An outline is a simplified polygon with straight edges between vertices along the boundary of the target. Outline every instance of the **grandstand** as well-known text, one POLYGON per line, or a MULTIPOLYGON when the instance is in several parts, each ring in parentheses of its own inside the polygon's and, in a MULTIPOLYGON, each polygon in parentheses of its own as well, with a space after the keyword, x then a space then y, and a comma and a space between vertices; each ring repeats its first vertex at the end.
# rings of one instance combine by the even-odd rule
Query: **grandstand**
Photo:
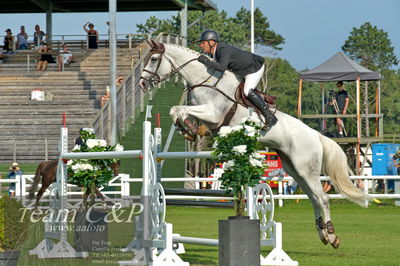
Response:
MULTIPOLYGON (((58 153, 57 147, 60 131, 62 113, 67 112, 69 133, 70 137, 69 143, 71 148, 80 128, 89 126, 100 109, 99 101, 109 83, 109 49, 105 47, 95 50, 89 50, 78 42, 67 43, 73 54, 73 62, 64 68, 63 72, 58 72, 56 63, 49 65, 46 71, 42 72, 36 71, 36 64, 40 54, 33 50, 17 50, 13 53, 6 56, 0 66, 0 164, 8 164, 16 159, 19 163, 37 163, 44 160, 57 158, 58 153), (32 90, 43 90, 45 94, 45 101, 30 100, 32 90)), ((130 72, 135 60, 139 57, 140 50, 138 41, 129 48, 127 43, 119 43, 118 52, 117 76, 126 77, 130 72)), ((53 57, 57 57, 57 49, 53 49, 53 57)), ((55 47, 60 45, 54 43, 55 47)))

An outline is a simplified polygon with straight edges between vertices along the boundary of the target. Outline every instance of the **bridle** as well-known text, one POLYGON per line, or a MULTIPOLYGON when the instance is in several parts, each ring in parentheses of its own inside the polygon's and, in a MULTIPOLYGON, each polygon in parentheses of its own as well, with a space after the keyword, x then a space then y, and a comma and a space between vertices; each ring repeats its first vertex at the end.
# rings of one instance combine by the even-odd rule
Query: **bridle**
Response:
POLYGON ((154 54, 160 54, 160 57, 157 64, 156 68, 154 72, 146 69, 144 67, 143 72, 146 72, 150 74, 150 77, 146 78, 142 76, 140 78, 147 81, 153 86, 157 85, 159 83, 168 79, 177 73, 187 65, 192 62, 198 59, 194 58, 188 61, 176 68, 175 67, 170 58, 169 58, 164 55, 165 51, 165 46, 161 43, 157 44, 159 45, 151 45, 151 49, 144 59, 144 64, 146 67, 148 63, 151 58, 154 54), (162 58, 164 57, 168 61, 171 66, 172 71, 166 76, 162 79, 157 72, 161 64, 162 58))
MULTIPOLYGON (((159 83, 168 79, 177 73, 187 65, 194 61, 198 58, 194 58, 188 61, 176 68, 175 67, 170 58, 169 58, 164 55, 165 51, 165 46, 161 43, 152 43, 148 42, 151 48, 151 49, 144 59, 144 64, 146 67, 150 59, 154 54, 161 54, 157 64, 155 71, 151 71, 144 68, 143 71, 149 73, 150 77, 146 78, 142 76, 140 78, 149 82, 153 87, 159 83), (163 55, 170 64, 172 70, 166 77, 162 78, 159 76, 157 72, 161 64, 161 62, 163 55)), ((221 77, 217 80, 215 84, 212 85, 204 84, 214 75, 215 71, 201 83, 190 86, 185 89, 189 92, 198 87, 207 87, 217 91, 223 95, 228 99, 234 103, 237 103, 237 101, 218 88, 217 89, 217 85, 221 79, 221 77)))

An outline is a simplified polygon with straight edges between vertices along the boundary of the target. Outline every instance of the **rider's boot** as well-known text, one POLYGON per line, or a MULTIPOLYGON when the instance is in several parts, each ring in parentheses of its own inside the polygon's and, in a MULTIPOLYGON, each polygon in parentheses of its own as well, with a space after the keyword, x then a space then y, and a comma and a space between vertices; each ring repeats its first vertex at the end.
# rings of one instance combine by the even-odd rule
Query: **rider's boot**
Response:
POLYGON ((265 119, 265 123, 267 124, 268 128, 272 128, 277 122, 278 120, 268 107, 268 105, 260 95, 256 93, 253 89, 250 89, 250 90, 247 97, 260 111, 264 117, 265 119))

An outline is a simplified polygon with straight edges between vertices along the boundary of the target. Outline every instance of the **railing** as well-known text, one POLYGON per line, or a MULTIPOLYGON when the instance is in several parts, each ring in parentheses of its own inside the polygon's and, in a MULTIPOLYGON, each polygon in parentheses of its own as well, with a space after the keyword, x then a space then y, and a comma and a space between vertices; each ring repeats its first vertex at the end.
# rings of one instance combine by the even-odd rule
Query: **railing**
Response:
MULTIPOLYGON (((134 64, 131 74, 126 78, 121 86, 117 88, 117 97, 116 101, 117 113, 117 125, 119 138, 124 137, 129 128, 130 124, 135 122, 136 112, 138 108, 142 113, 144 110, 145 95, 139 87, 138 84, 140 78, 142 67, 142 55, 134 64)), ((108 101, 101 109, 98 114, 91 123, 91 127, 95 129, 97 136, 110 141, 112 121, 112 114, 111 101, 108 101)), ((168 43, 182 44, 182 39, 179 35, 174 35, 161 33, 155 38, 157 42, 168 43)), ((147 46, 144 42, 140 46, 141 51, 140 55, 147 53, 147 46)))
MULTIPOLYGON (((400 176, 351 176, 351 180, 363 180, 364 192, 372 196, 377 199, 395 199, 400 206, 400 191, 395 190, 394 195, 387 192, 387 182, 383 193, 374 193, 375 180, 395 180, 396 182, 400 182, 400 176)), ((116 196, 127 199, 131 198, 130 191, 130 183, 143 183, 143 178, 130 178, 129 175, 121 174, 109 182, 109 187, 116 187, 119 189, 112 191, 102 191, 102 193, 108 196, 116 196)), ((280 178, 279 177, 269 178, 268 181, 278 181, 278 190, 274 197, 279 202, 279 206, 283 206, 283 200, 304 199, 308 199, 308 196, 304 194, 292 194, 285 192, 285 182, 294 180, 289 176, 280 178)), ((12 183, 16 183, 15 196, 18 197, 26 197, 29 193, 30 184, 34 176, 32 175, 17 176, 17 179, 0 179, 0 187, 3 183, 8 185, 12 183)), ((197 178, 167 177, 161 179, 161 182, 213 182, 212 189, 219 189, 220 182, 218 177, 206 178, 197 178)), ((212 199, 217 200, 233 200, 233 198, 228 196, 215 196, 209 197, 205 196, 183 195, 171 195, 166 197, 168 199, 202 200, 208 200, 212 199)), ((77 186, 69 184, 68 186, 72 190, 66 194, 69 195, 81 195, 82 191, 71 191, 77 188, 77 186)), ((344 197, 340 194, 327 194, 332 199, 344 199, 344 197)), ((329 180, 329 177, 321 176, 320 180, 325 181, 329 180)), ((44 196, 48 195, 47 191, 44 196)))
MULTIPOLYGON (((14 196, 22 199, 25 207, 33 207, 35 201, 28 200, 29 191, 33 182, 34 175, 17 175, 16 179, 0 179, 0 194, 4 196, 4 189, 9 190, 9 184, 15 183, 15 187, 14 196)), ((105 188, 101 187, 99 189, 104 196, 109 200, 126 198, 130 196, 130 183, 125 181, 129 179, 129 174, 120 174, 111 180, 105 188), (109 190, 106 188, 113 188, 114 189, 109 190)), ((71 197, 68 199, 74 206, 79 204, 82 200, 82 188, 72 184, 68 184, 68 188, 67 197, 71 197)), ((51 187, 44 192, 41 202, 49 202, 48 196, 50 195, 50 191, 51 187)), ((38 189, 40 188, 41 184, 39 184, 38 189)))
MULTIPOLYGON (((364 187, 363 191, 376 199, 395 199, 400 206, 400 191, 395 190, 394 194, 389 194, 387 188, 387 182, 383 193, 375 193, 374 184, 375 186, 374 180, 396 180, 396 182, 400 182, 400 176, 350 176, 350 180, 362 180, 364 187)), ((281 178, 277 177, 266 179, 269 181, 278 181, 278 193, 274 194, 274 199, 278 200, 279 206, 283 206, 283 200, 296 199, 308 199, 307 194, 290 194, 285 192, 285 181, 294 181, 291 176, 281 178)), ((193 178, 171 177, 161 178, 161 182, 198 182, 212 182, 212 189, 220 190, 220 182, 218 177, 204 178, 198 178, 200 177, 193 178)), ((198 200, 207 200, 211 199, 218 200, 233 200, 233 198, 224 196, 216 197, 210 197, 187 195, 189 196, 178 195, 173 196, 167 196, 166 199, 175 199, 198 200)), ((345 199, 341 194, 329 194, 327 195, 332 199, 345 199)), ((142 182, 142 178, 130 178, 123 181, 135 183, 138 182, 142 182)), ((320 181, 329 181, 330 179, 325 176, 321 176, 320 181)))
MULTIPOLYGON (((61 49, 62 45, 65 43, 72 47, 75 47, 81 49, 88 49, 88 34, 80 34, 70 35, 66 34, 64 35, 53 35, 52 40, 48 42, 45 39, 44 42, 50 47, 54 49, 61 49)), ((127 34, 117 34, 117 47, 121 47, 132 48, 134 44, 142 41, 148 38, 148 34, 136 34, 131 33, 127 34)), ((109 34, 99 34, 98 47, 109 47, 109 34)), ((28 35, 28 43, 28 48, 33 50, 37 49, 40 45, 40 39, 35 44, 33 41, 33 35, 28 35)), ((18 46, 17 48, 15 40, 13 43, 13 51, 18 50, 18 46)))
MULTIPOLYGON (((8 149, 12 155, 12 161, 10 157, 10 161, 13 162, 17 162, 17 156, 19 148, 17 147, 21 146, 25 146, 28 144, 32 144, 31 140, 22 139, 18 139, 14 138, 15 139, 7 140, 0 140, 0 144, 4 147, 8 147, 8 149)), ((48 139, 44 138, 42 143, 36 143, 37 148, 38 147, 42 146, 43 148, 43 158, 46 162, 47 161, 49 157, 49 150, 48 139)), ((24 150, 26 149, 22 149, 20 150, 24 150)))

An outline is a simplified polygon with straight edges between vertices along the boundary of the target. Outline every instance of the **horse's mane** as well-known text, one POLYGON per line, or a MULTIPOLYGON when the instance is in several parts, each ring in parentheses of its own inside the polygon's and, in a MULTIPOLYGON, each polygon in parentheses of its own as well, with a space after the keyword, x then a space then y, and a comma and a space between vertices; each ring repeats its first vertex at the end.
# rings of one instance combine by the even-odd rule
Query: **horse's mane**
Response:
MULTIPOLYGON (((186 47, 176 44, 175 44, 168 43, 163 45, 166 47, 167 51, 169 47, 173 48, 177 48, 181 50, 178 52, 183 52, 188 55, 187 56, 191 58, 196 57, 198 57, 203 54, 196 51, 186 47)), ((235 75, 235 74, 228 70, 225 70, 224 74, 222 78, 223 79, 236 79, 237 81, 237 77, 235 75)), ((183 57, 184 55, 179 54, 179 55, 183 57)), ((214 60, 215 59, 209 58, 210 60, 214 60)), ((207 69, 206 66, 205 69, 207 69)), ((238 80, 237 82, 239 82, 238 80)))
POLYGON ((198 56, 202 55, 198 52, 189 48, 176 44, 169 43, 165 43, 167 44, 164 44, 164 46, 173 47, 179 48, 185 51, 194 55, 194 56, 198 56))

